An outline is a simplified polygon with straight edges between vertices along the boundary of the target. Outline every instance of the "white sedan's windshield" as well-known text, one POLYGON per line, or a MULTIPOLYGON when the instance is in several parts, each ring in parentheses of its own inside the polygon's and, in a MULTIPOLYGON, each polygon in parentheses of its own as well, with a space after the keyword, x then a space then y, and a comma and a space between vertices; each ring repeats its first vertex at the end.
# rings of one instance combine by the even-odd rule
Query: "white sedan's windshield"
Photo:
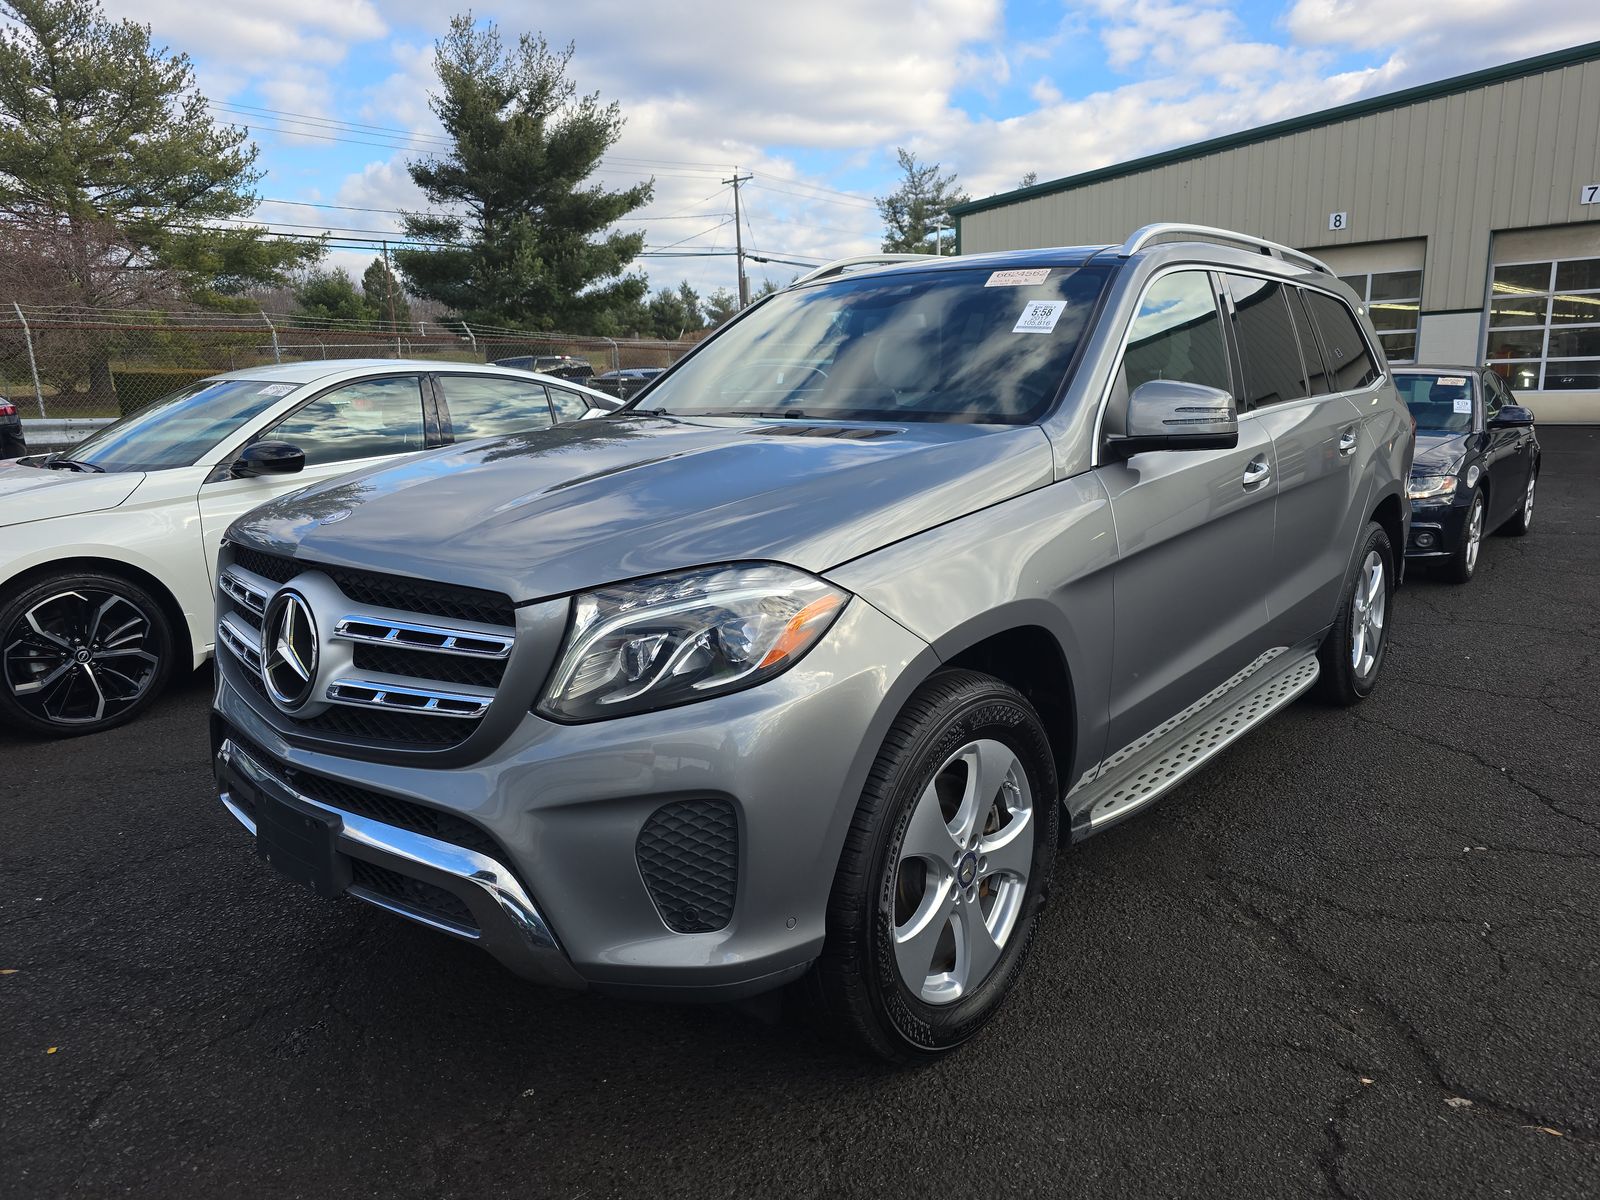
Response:
POLYGON ((942 269, 850 278, 776 294, 653 385, 640 406, 672 415, 773 416, 868 420, 1024 423, 1037 419, 1057 397, 1108 274, 1099 268, 1043 267, 1029 270, 942 269))
POLYGON ((66 454, 74 462, 109 472, 159 470, 192 465, 206 452, 293 390, 296 385, 254 379, 201 381, 152 403, 147 407, 100 430, 66 454))

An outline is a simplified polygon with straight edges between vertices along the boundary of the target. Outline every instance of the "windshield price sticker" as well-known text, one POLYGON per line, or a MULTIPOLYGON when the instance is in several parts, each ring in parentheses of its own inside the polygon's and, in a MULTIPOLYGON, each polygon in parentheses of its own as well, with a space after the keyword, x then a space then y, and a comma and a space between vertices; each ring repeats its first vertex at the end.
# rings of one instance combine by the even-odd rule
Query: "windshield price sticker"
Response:
POLYGON ((279 384, 269 384, 258 389, 258 394, 277 397, 286 395, 295 389, 293 385, 279 384))
POLYGON ((1470 397, 1460 397, 1453 400, 1453 411, 1457 414, 1471 414, 1472 410, 1472 402, 1470 397))
POLYGON ((1037 285, 1044 282, 1049 276, 1050 268, 1033 269, 1003 270, 991 273, 986 282, 984 287, 1037 285))
POLYGON ((1441 376, 1438 380, 1439 385, 1444 386, 1465 386, 1468 381, 1466 377, 1454 376, 1445 377, 1441 376))
POLYGON ((1061 314, 1067 306, 1068 301, 1032 301, 1025 306, 1012 331, 1014 333, 1048 333, 1054 330, 1061 314))

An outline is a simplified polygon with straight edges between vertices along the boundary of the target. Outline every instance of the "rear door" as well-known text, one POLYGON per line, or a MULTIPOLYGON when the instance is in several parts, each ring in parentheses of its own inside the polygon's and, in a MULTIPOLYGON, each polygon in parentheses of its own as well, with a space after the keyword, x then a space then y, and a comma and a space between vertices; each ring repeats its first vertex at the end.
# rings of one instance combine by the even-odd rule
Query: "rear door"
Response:
MULTIPOLYGON (((1303 307, 1296 322, 1293 285, 1278 280, 1230 273, 1224 277, 1232 311, 1245 411, 1268 431, 1276 450, 1278 490, 1272 571, 1266 599, 1277 645, 1292 646, 1320 632, 1332 617, 1344 579, 1353 536, 1352 524, 1365 501, 1368 483, 1360 473, 1361 412, 1326 374, 1317 339, 1311 334, 1303 307)), ((1376 370, 1359 378, 1366 384, 1376 378, 1376 370)), ((1350 350, 1353 355, 1363 348, 1359 340, 1350 350)))
MULTIPOLYGON (((1224 450, 1151 451, 1103 464, 1097 470, 1110 499, 1118 543, 1108 751, 1114 754, 1205 696, 1249 664, 1269 646, 1266 596, 1271 576, 1276 483, 1271 439, 1263 424, 1243 419, 1237 448, 1224 450)), ((1166 377, 1234 391, 1213 276, 1196 267, 1158 276, 1148 287, 1130 331, 1108 410, 1108 422, 1114 424, 1132 390, 1150 379, 1166 377)))
POLYGON ((462 442, 546 429, 554 423, 555 417, 546 387, 536 380, 464 374, 441 374, 434 377, 440 396, 440 412, 445 442, 462 442))

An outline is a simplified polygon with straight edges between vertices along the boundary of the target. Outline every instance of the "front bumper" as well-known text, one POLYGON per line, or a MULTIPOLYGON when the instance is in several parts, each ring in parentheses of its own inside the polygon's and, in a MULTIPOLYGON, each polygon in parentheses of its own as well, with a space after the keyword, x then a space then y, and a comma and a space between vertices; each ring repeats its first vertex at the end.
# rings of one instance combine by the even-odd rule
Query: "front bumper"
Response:
POLYGON ((1421 503, 1413 501, 1410 506, 1412 516, 1405 554, 1406 559, 1434 559, 1447 557, 1457 551, 1465 527, 1467 506, 1453 501, 1447 504, 1421 503))
POLYGON ((254 838, 261 804, 292 802, 327 813, 336 832, 336 851, 369 868, 353 867, 345 894, 454 936, 478 942, 513 970, 537 982, 562 987, 583 987, 583 982, 560 949, 543 916, 509 868, 489 855, 344 810, 298 790, 269 766, 260 751, 224 734, 216 751, 214 766, 221 803, 254 838))
POLYGON ((344 757, 286 741, 254 707, 262 697, 231 682, 233 664, 218 672, 213 739, 222 801, 249 830, 254 826, 235 798, 236 782, 316 805, 320 816, 338 822, 337 853, 389 873, 374 880, 359 869, 342 886, 350 895, 482 946, 518 974, 545 983, 683 1000, 731 999, 776 987, 804 972, 822 949, 827 902, 843 841, 876 752, 904 698, 933 664, 926 644, 856 596, 822 642, 792 670, 754 689, 682 707, 583 725, 562 726, 526 712, 507 738, 475 762, 444 768, 344 757), (645 880, 652 868, 641 839, 647 824, 675 805, 705 802, 734 813, 737 872, 730 914, 718 928, 686 927, 645 880), (440 817, 432 837, 420 815, 440 817))

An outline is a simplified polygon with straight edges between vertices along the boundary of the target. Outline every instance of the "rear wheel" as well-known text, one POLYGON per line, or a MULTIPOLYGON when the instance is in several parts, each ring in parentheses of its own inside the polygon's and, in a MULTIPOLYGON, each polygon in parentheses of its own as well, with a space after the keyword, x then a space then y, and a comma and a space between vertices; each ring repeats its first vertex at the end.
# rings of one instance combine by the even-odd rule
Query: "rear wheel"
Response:
POLYGON ((1393 553, 1384 527, 1375 522, 1370 523, 1352 576, 1347 582, 1340 608, 1340 615, 1318 651, 1321 672, 1317 683, 1318 694, 1325 702, 1348 707, 1365 699, 1374 690, 1387 648, 1390 605, 1394 587, 1393 553))
POLYGON ((1521 505, 1516 515, 1503 526, 1503 532, 1509 536, 1525 536, 1529 531, 1534 513, 1535 491, 1538 473, 1538 465, 1536 462, 1531 468, 1521 505))
POLYGON ((938 674, 915 693, 891 729, 865 788, 842 855, 829 906, 827 940, 811 984, 814 1001, 832 1027, 882 1057, 899 1062, 930 1061, 962 1044, 996 1013, 1022 967, 1048 891, 1059 829, 1059 794, 1049 742, 1038 716, 1024 697, 1001 681, 969 670, 938 674))
POLYGON ((69 736, 100 731, 131 720, 147 707, 170 675, 173 640, 171 626, 155 598, 134 582, 110 574, 75 572, 46 577, 0 600, 0 714, 15 725, 45 736, 69 736))

